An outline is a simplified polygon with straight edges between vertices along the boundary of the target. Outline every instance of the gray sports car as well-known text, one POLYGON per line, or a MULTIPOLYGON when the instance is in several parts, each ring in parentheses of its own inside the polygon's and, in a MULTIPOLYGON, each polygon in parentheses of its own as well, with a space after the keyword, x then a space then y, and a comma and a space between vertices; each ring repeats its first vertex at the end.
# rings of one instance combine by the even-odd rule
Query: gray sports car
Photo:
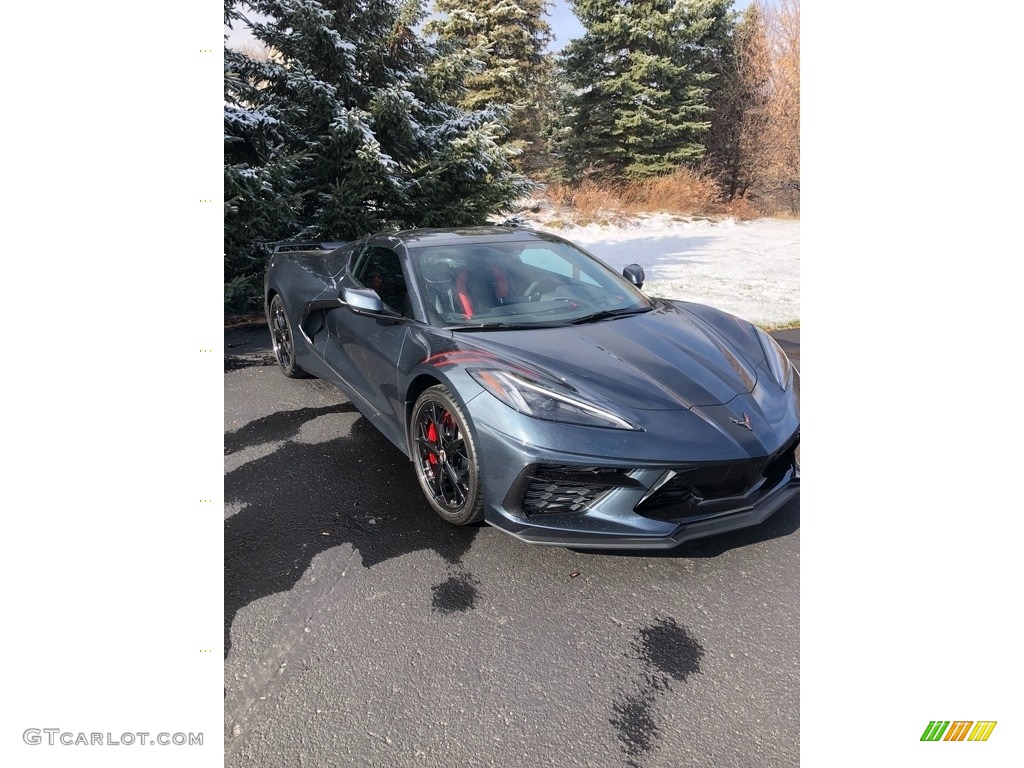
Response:
POLYGON ((333 382, 366 418, 410 458, 428 504, 444 519, 457 525, 482 521, 529 542, 585 547, 668 548, 690 539, 758 524, 799 493, 799 376, 776 341, 750 323, 705 305, 648 298, 642 291, 644 270, 634 263, 620 275, 580 248, 557 236, 516 228, 488 227, 382 233, 344 244, 280 245, 269 262, 265 279, 266 312, 278 364, 288 377, 311 375, 333 382))

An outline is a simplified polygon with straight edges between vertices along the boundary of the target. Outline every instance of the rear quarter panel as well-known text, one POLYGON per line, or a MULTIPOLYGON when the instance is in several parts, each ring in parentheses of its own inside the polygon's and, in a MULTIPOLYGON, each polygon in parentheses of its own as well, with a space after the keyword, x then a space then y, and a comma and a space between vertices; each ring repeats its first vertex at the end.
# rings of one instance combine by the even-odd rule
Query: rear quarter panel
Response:
POLYGON ((336 298, 339 291, 338 279, 345 266, 351 248, 345 246, 330 252, 311 252, 299 251, 274 254, 268 262, 265 279, 265 312, 269 318, 269 306, 274 295, 281 295, 292 328, 296 351, 296 361, 306 371, 316 376, 330 378, 329 372, 313 351, 299 330, 300 319, 307 303, 327 298, 336 298))

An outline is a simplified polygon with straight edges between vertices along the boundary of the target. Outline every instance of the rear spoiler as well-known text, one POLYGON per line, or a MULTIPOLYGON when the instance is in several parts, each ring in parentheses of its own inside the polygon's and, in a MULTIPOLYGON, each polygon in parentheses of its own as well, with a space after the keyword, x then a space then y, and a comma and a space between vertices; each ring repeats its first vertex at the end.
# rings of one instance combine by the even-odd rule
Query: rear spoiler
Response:
POLYGON ((298 251, 329 251, 334 250, 346 244, 346 241, 332 242, 287 241, 274 245, 273 254, 298 251))

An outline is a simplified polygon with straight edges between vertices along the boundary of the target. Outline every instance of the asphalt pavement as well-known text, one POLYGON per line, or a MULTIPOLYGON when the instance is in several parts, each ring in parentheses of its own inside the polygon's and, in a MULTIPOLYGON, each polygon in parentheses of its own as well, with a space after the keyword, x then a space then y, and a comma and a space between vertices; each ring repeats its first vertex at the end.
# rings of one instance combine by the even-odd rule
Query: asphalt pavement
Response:
MULTIPOLYGON (((276 369, 264 327, 226 331, 225 388, 225 766, 487 766, 778 767, 799 765, 799 500, 756 528, 692 542, 667 553, 602 553, 526 545, 486 525, 455 528, 437 518, 422 499, 410 463, 331 386, 318 380, 289 380, 276 369)), ((799 330, 774 334, 796 363, 799 359, 799 330)))

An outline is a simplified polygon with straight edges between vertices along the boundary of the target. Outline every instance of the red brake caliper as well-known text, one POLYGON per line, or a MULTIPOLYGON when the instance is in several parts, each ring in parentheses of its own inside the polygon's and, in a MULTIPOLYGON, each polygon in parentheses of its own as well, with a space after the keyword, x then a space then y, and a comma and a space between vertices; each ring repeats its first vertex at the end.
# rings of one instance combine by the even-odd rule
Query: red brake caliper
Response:
MULTIPOLYGON (((436 466, 440 459, 438 448, 439 444, 439 436, 435 422, 431 421, 426 432, 426 439, 435 445, 435 450, 428 453, 428 461, 431 466, 436 466)), ((441 423, 442 427, 449 430, 453 430, 456 426, 453 418, 449 412, 445 411, 441 423)))
MULTIPOLYGON (((434 422, 431 420, 426 433, 426 438, 436 447, 438 443, 438 434, 434 422)), ((433 451, 428 454, 428 461, 431 466, 435 466, 438 461, 438 457, 436 451, 433 451)))

